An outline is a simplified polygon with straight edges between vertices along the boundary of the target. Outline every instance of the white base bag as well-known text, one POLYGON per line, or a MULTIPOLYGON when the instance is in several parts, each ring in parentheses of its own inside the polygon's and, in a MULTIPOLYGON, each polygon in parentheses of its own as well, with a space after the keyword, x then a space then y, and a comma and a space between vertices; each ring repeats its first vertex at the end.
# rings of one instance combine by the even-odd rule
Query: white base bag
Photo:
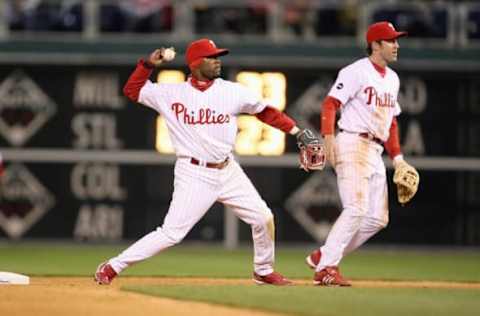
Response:
POLYGON ((12 284, 19 285, 27 285, 30 283, 30 279, 28 276, 20 274, 9 272, 4 272, 0 271, 0 285, 14 285, 12 284))

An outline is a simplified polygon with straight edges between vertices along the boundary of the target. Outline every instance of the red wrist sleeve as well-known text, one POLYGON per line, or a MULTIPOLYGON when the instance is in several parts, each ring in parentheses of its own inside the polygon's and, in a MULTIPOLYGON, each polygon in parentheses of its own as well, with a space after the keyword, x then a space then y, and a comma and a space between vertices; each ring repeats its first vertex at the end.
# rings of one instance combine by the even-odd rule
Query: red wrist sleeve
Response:
POLYGON ((335 98, 330 96, 327 96, 324 101, 322 105, 321 118, 321 135, 329 135, 334 134, 335 128, 335 120, 336 112, 341 106, 341 102, 335 98))
POLYGON ((384 142, 384 146, 390 158, 392 159, 396 156, 400 154, 401 154, 399 136, 397 119, 394 117, 391 124, 389 133, 389 137, 385 143, 384 142))
POLYGON ((256 117, 261 121, 271 126, 281 130, 287 134, 296 124, 296 122, 286 114, 271 106, 267 106, 262 112, 256 114, 256 117))
POLYGON ((139 94, 141 89, 149 78, 153 70, 153 69, 145 65, 143 58, 137 64, 136 68, 130 76, 123 89, 124 95, 134 102, 138 102, 139 94))

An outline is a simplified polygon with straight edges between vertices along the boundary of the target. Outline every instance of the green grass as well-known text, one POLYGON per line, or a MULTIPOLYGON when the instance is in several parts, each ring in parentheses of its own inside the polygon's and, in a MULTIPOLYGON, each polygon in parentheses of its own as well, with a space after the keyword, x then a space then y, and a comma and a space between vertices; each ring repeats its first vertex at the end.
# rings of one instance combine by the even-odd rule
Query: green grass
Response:
MULTIPOLYGON (((125 290, 184 300, 192 300, 299 315, 341 316, 346 315, 432 315, 458 316, 477 315, 480 308, 480 289, 388 288, 327 288, 301 285, 290 287, 280 287, 245 285, 161 285, 157 286, 127 286, 125 290)), ((360 250, 343 259, 341 267, 344 274, 350 279, 416 280, 470 282, 480 282, 480 255, 479 251, 389 250, 360 250)), ((35 276, 91 276, 99 262, 116 255, 128 245, 103 246, 72 244, 7 243, 0 243, 0 271, 10 271, 35 276)), ((250 278, 252 271, 252 251, 249 247, 229 252, 218 246, 197 246, 181 245, 168 250, 153 258, 126 270, 121 276, 152 276, 234 278, 250 278)), ((277 248, 277 270, 294 279, 311 279, 312 273, 302 261, 311 248, 277 248)))
MULTIPOLYGON (((344 274, 352 279, 417 280, 480 282, 480 253, 472 251, 418 251, 398 250, 394 251, 358 250, 344 259, 341 266, 344 274)), ((9 271, 33 275, 70 276, 90 276, 100 262, 114 256, 124 249, 127 245, 115 246, 104 246, 72 244, 6 243, 0 243, 0 271, 9 271)), ((252 251, 249 247, 229 252, 218 246, 199 246, 179 245, 125 271, 122 275, 139 276, 172 276, 179 277, 194 276, 199 277, 248 278, 252 272, 252 251)), ((312 273, 302 261, 311 248, 277 248, 276 269, 291 278, 312 278, 312 273)))
POLYGON ((146 294, 184 300, 190 300, 206 302, 245 308, 259 309, 295 315, 320 315, 325 316, 364 315, 415 316, 413 315, 430 316, 468 316, 477 315, 480 308, 479 298, 480 290, 469 290, 393 288, 328 288, 308 286, 282 287, 256 286, 183 286, 130 286, 125 289, 146 294))

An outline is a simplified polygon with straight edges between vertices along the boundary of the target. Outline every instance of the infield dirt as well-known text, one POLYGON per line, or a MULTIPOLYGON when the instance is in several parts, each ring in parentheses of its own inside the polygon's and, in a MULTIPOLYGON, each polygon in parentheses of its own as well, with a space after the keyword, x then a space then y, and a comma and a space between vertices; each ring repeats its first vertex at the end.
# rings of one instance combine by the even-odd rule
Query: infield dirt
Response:
MULTIPOLYGON (((31 316, 52 316, 67 315, 71 316, 88 315, 113 315, 117 316, 136 315, 182 315, 210 316, 219 315, 232 316, 251 315, 255 316, 280 315, 279 314, 234 308, 205 303, 189 302, 150 296, 121 291, 121 286, 132 285, 172 285, 176 284, 217 285, 239 284, 256 286, 248 279, 219 279, 197 278, 171 278, 125 277, 116 279, 110 286, 100 286, 95 284, 91 278, 83 277, 33 277, 29 286, 16 285, 0 285, 0 310, 2 315, 31 316)), ((385 281, 352 281, 354 287, 376 287, 457 288, 480 289, 480 283, 427 282, 385 281)), ((311 280, 295 280, 294 283, 298 285, 311 285, 311 280)))

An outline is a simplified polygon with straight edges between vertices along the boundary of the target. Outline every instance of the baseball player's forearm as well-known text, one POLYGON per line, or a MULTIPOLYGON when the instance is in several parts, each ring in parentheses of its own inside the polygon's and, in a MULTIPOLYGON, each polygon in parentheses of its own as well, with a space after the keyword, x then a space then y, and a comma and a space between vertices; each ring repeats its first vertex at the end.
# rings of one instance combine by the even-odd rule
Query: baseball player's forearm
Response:
POLYGON ((321 135, 330 135, 334 134, 335 128, 335 118, 337 109, 339 109, 341 105, 341 102, 335 98, 331 97, 332 96, 327 96, 324 101, 322 105, 321 120, 321 135))
POLYGON ((398 127, 397 119, 394 117, 391 124, 389 133, 389 137, 385 143, 384 144, 386 150, 390 158, 393 159, 399 155, 401 155, 398 127))
POLYGON ((141 89, 149 78, 152 72, 154 67, 146 62, 142 58, 137 64, 136 68, 130 76, 123 89, 124 95, 134 102, 137 102, 139 97, 140 91, 141 89))
POLYGON ((284 113, 271 106, 267 106, 262 112, 256 114, 256 117, 263 122, 271 126, 281 130, 286 133, 290 133, 291 130, 296 126, 296 122, 294 120, 284 113))

